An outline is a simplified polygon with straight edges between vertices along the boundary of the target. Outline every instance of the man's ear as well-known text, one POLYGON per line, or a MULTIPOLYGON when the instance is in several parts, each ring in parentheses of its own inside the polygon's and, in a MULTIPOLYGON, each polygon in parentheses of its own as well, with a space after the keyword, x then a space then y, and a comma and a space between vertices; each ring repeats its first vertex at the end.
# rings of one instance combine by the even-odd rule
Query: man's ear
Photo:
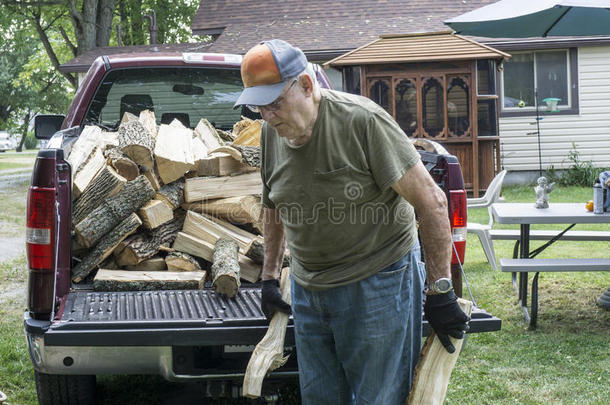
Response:
POLYGON ((303 90, 306 96, 311 96, 313 92, 314 86, 312 78, 307 74, 304 74, 300 76, 299 80, 299 84, 303 90))

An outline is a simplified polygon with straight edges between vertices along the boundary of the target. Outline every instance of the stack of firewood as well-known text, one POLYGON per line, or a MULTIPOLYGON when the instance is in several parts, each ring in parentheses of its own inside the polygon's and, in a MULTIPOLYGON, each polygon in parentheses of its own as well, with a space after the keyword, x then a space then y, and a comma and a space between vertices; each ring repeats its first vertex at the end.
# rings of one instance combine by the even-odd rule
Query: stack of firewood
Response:
POLYGON ((157 126, 154 113, 147 110, 137 116, 125 113, 117 132, 106 132, 96 126, 87 126, 72 146, 67 159, 72 166, 73 194, 72 219, 74 264, 72 274, 72 282, 93 281, 94 289, 102 291, 202 288, 207 279, 218 292, 232 297, 237 293, 241 279, 255 283, 260 277, 263 248, 260 195, 261 190, 259 146, 261 122, 245 119, 235 124, 232 132, 219 131, 203 118, 193 131, 177 121, 157 126))

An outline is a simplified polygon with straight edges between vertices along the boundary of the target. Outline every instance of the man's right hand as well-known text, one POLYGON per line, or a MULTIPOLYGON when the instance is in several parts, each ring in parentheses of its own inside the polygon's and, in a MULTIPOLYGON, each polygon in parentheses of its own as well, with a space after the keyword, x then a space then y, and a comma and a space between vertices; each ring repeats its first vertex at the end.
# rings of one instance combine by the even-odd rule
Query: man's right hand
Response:
POLYGON ((278 279, 262 280, 261 299, 261 308, 267 319, 270 320, 277 311, 283 312, 287 314, 291 313, 291 306, 283 300, 280 289, 280 284, 278 279))

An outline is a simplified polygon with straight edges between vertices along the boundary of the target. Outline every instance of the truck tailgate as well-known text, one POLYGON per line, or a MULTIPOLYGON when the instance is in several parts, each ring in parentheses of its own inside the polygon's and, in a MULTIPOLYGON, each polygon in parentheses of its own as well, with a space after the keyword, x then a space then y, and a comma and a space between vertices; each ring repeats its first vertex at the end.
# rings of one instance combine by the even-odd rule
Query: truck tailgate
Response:
MULTIPOLYGON (((238 345, 255 345, 265 334, 268 324, 260 308, 260 289, 256 287, 242 287, 235 299, 227 299, 218 295, 212 289, 194 290, 108 292, 76 291, 70 293, 65 303, 60 321, 55 321, 44 335, 46 345, 73 346, 127 346, 238 345)), ((474 308, 469 333, 474 333, 500 330, 501 320, 481 309, 474 308)), ((289 345, 294 344, 292 316, 285 341, 289 345)), ((424 319, 424 336, 429 333, 429 324, 424 319)))

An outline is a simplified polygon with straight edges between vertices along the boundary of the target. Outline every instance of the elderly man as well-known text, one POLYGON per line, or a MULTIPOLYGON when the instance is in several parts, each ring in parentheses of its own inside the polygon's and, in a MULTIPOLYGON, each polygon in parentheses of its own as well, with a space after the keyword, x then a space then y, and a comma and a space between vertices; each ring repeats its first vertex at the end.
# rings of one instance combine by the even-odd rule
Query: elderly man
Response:
POLYGON ((394 120, 379 106, 367 98, 319 88, 302 51, 281 40, 270 40, 255 46, 243 57, 241 72, 245 88, 236 103, 261 114, 265 122, 261 137, 265 254, 262 280, 262 308, 268 319, 277 311, 289 312, 292 308, 280 298, 278 278, 286 241, 291 252, 292 300, 302 399, 304 404, 403 404, 408 395, 421 341, 422 295, 425 272, 421 259, 414 208, 418 215, 419 233, 425 250, 428 286, 425 315, 449 352, 455 351, 447 335, 462 338, 469 319, 457 305, 450 278, 451 239, 446 198, 422 164, 419 155, 394 120))

